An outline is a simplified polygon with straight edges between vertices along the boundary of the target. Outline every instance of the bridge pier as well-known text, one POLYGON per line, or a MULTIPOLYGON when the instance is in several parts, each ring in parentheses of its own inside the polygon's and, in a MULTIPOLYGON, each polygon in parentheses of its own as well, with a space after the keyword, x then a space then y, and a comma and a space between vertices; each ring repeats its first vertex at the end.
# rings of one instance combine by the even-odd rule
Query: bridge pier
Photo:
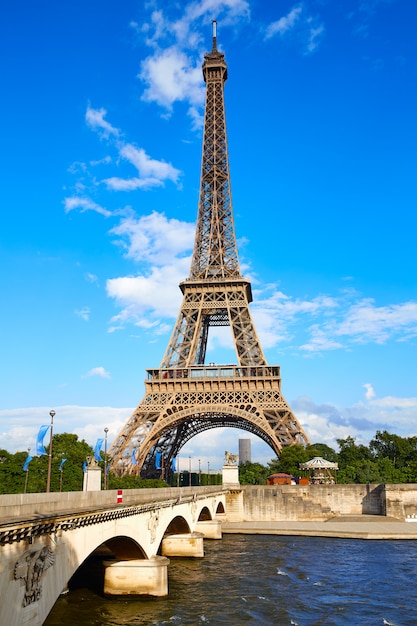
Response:
POLYGON ((196 525, 196 530, 204 535, 205 539, 222 539, 221 521, 216 519, 210 520, 198 521, 196 525))
POLYGON ((192 533, 176 534, 167 535, 162 541, 162 546, 161 551, 163 556, 197 557, 198 558, 204 557, 204 547, 203 543, 204 535, 200 532, 190 532, 192 533))
POLYGON ((148 559, 139 559, 123 561, 104 561, 105 570, 104 581, 104 593, 111 595, 139 595, 162 596, 168 595, 168 570, 169 559, 163 556, 155 556, 148 559))

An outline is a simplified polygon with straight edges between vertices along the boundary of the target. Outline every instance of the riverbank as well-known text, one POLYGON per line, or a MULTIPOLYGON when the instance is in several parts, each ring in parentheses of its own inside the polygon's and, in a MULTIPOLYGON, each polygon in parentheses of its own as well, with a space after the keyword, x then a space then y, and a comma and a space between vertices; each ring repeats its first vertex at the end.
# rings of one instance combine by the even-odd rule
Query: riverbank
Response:
POLYGON ((321 537, 392 540, 417 540, 417 522, 407 522, 385 516, 367 515, 355 516, 345 515, 335 517, 325 521, 261 521, 227 522, 222 523, 222 534, 254 534, 321 537))

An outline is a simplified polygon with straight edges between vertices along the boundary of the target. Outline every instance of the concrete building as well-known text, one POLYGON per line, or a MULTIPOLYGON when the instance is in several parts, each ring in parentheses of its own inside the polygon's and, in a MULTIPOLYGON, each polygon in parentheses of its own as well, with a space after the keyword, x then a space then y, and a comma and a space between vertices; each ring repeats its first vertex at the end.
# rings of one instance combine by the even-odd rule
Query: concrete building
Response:
POLYGON ((249 439, 239 439, 239 464, 244 464, 248 462, 251 462, 251 440, 249 439))

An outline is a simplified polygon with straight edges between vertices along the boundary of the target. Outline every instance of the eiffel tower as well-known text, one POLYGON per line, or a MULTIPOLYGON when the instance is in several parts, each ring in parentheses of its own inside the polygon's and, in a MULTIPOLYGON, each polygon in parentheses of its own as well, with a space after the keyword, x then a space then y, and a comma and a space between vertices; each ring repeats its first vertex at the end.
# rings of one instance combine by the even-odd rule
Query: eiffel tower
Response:
POLYGON ((216 21, 213 21, 212 52, 205 54, 202 68, 206 91, 202 163, 197 227, 189 277, 180 284, 183 300, 168 346, 159 368, 147 370, 144 396, 109 450, 112 470, 116 475, 140 473, 145 477, 158 476, 167 477, 173 460, 186 442, 199 433, 217 427, 235 427, 256 435, 266 442, 279 457, 282 447, 297 443, 308 445, 309 440, 281 392, 280 366, 267 364, 249 309, 252 298, 251 284, 240 272, 233 217, 224 104, 224 84, 228 77, 224 54, 217 49, 216 21), (205 364, 209 327, 230 326, 238 365, 205 364))

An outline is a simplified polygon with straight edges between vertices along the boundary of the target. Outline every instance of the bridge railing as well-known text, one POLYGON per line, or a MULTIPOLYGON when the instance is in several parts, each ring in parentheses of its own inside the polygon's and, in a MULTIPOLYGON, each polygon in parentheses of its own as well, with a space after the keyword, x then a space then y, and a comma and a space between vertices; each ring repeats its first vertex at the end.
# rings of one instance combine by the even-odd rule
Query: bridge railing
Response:
POLYGON ((118 504, 118 490, 53 493, 15 494, 0 495, 0 525, 14 520, 40 518, 50 515, 60 515, 73 512, 93 511, 109 507, 144 504, 169 500, 194 495, 212 494, 224 491, 221 485, 215 486, 173 487, 147 489, 136 489, 122 490, 122 502, 118 504))

